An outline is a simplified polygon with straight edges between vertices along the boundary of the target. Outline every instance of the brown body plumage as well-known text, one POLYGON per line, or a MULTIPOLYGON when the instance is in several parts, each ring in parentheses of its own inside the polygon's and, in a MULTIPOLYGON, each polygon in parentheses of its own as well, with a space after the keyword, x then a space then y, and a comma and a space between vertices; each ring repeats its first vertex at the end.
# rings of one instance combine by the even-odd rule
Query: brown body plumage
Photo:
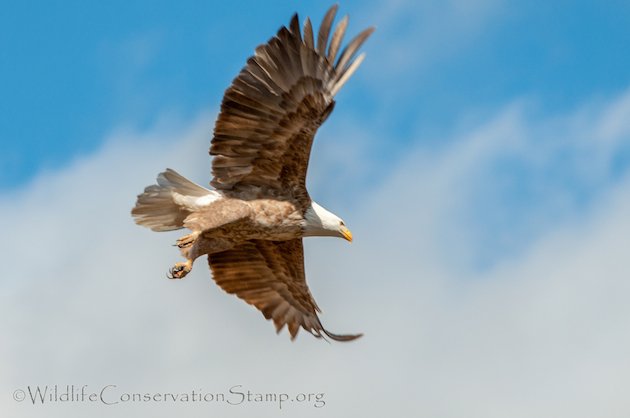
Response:
POLYGON ((259 47, 225 93, 211 143, 213 191, 196 185, 170 169, 158 175, 158 184, 147 187, 131 212, 137 223, 157 231, 187 228, 193 232, 177 241, 187 262, 175 264, 171 272, 173 278, 185 277, 197 257, 207 254, 213 277, 220 287, 259 309, 267 319, 273 320, 279 332, 286 324, 293 339, 301 327, 320 338, 323 334, 335 340, 352 340, 360 335, 335 335, 324 329, 317 315, 319 310, 305 282, 302 238, 306 236, 336 236, 351 240, 352 236, 341 219, 312 201, 305 186, 310 151, 316 131, 334 108, 334 95, 363 60, 363 54, 354 60, 354 54, 374 29, 364 30, 337 56, 347 24, 347 16, 338 24, 329 43, 331 27, 338 7, 334 6, 326 14, 315 41, 310 20, 306 19, 302 35, 296 14, 288 27, 284 27, 267 43, 259 47))

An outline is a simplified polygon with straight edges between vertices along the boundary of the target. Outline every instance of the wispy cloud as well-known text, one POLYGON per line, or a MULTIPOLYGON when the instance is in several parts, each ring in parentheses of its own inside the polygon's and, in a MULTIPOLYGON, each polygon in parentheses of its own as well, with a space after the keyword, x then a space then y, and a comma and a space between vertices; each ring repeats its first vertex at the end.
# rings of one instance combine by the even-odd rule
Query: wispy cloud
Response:
POLYGON ((504 14, 505 3, 501 0, 460 1, 461 0, 416 2, 407 0, 398 0, 374 5, 369 16, 375 16, 379 34, 373 41, 381 65, 372 67, 372 78, 394 78, 403 76, 412 76, 416 79, 423 73, 442 60, 447 58, 469 44, 490 27, 490 23, 504 14))

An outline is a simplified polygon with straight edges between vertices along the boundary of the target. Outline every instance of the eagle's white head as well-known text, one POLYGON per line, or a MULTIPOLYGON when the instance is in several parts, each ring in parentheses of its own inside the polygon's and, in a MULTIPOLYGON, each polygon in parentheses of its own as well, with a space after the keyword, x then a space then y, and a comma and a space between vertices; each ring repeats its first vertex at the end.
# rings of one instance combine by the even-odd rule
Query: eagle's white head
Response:
POLYGON ((305 217, 304 236, 333 236, 343 238, 350 242, 352 241, 352 234, 346 226, 343 220, 313 201, 305 213, 305 217))

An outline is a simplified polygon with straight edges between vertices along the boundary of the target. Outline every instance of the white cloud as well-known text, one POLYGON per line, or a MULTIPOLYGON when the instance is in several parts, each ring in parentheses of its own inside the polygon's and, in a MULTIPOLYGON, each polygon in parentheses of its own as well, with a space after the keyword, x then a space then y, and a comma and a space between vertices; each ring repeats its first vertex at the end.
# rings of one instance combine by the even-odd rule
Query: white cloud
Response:
MULTIPOLYGON (((627 143, 628 123, 618 116, 628 96, 595 106, 593 118, 581 112, 536 120, 520 105, 506 106, 495 118, 437 150, 415 149, 370 192, 359 196, 352 213, 339 213, 351 222, 357 239, 351 246, 336 240, 314 239, 307 242, 307 274, 328 328, 337 332, 365 332, 365 338, 350 344, 326 344, 302 333, 293 344, 284 333, 276 338, 271 324, 239 300, 223 293, 212 283, 203 260, 198 260, 192 273, 183 281, 167 281, 164 273, 179 257, 172 244, 178 233, 155 234, 134 225, 128 213, 135 197, 164 167, 172 167, 202 183, 209 172, 207 152, 211 115, 203 114, 188 127, 166 124, 145 133, 117 132, 98 153, 77 161, 62 171, 45 173, 25 189, 0 198, 4 277, 0 283, 0 317, 3 408, 9 416, 150 416, 247 415, 277 416, 276 405, 190 405, 141 404, 117 406, 66 404, 35 406, 12 401, 12 391, 31 385, 89 385, 92 390, 114 383, 123 391, 225 391, 234 384, 258 391, 324 392, 326 404, 320 411, 309 404, 289 404, 282 411, 285 416, 411 415, 457 417, 620 417, 630 409, 624 389, 630 386, 630 337, 626 330, 630 309, 625 296, 629 293, 630 201, 628 173, 610 179, 599 167, 590 168, 581 155, 598 156, 602 137, 614 144, 599 165, 610 166, 615 150, 627 143), (473 215, 511 202, 499 192, 503 179, 487 168, 505 162, 525 165, 533 183, 547 183, 558 155, 570 156, 567 176, 581 182, 600 175, 589 205, 567 205, 563 222, 545 222, 509 257, 498 256, 482 270, 472 266, 487 232, 497 226, 473 215)), ((555 202, 542 199, 531 213, 544 219, 555 202)), ((310 175, 323 175, 317 168, 337 164, 319 160, 310 175)), ((552 187, 540 196, 549 197, 559 189, 552 187)))

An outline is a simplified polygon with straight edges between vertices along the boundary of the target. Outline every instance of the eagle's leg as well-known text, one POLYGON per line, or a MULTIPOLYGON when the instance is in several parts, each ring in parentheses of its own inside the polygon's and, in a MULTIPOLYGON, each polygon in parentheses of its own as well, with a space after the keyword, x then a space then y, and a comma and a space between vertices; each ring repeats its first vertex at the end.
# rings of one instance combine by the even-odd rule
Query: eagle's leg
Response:
POLYGON ((176 246, 182 249, 190 247, 195 241, 199 235, 200 233, 196 231, 184 236, 180 238, 176 241, 176 246))
POLYGON ((193 262, 196 257, 191 257, 192 249, 193 245, 200 234, 197 230, 178 239, 175 245, 179 248, 181 253, 188 261, 176 263, 169 271, 168 277, 171 279, 180 279, 186 276, 191 271, 193 262))
POLYGON ((186 276, 192 269, 194 260, 199 257, 206 254, 210 254, 227 250, 234 246, 234 242, 225 238, 200 236, 202 235, 198 230, 191 233, 178 239, 176 244, 180 249, 182 256, 186 258, 185 262, 176 263, 169 271, 168 277, 172 279, 180 279, 186 276))

